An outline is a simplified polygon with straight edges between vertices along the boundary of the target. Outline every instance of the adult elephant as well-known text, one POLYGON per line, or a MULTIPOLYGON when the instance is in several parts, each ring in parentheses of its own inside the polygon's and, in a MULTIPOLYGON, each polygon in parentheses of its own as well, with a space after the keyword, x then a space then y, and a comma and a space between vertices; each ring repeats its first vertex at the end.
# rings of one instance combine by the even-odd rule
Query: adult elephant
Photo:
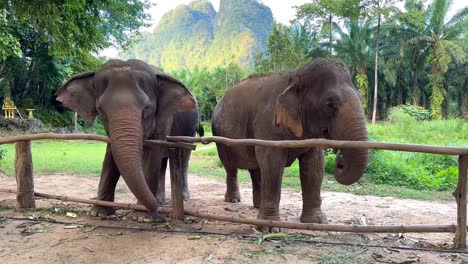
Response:
MULTIPOLYGON (((339 140, 353 140, 364 141, 368 139, 359 96, 352 83, 349 71, 341 62, 323 59, 317 59, 295 71, 251 78, 244 80, 227 91, 214 110, 212 126, 213 135, 231 138, 249 138, 269 140, 294 140, 312 138, 323 138, 339 140)), ((228 146, 217 143, 218 153, 227 174, 227 190, 224 199, 229 202, 240 202, 240 197, 237 176, 238 169, 248 169, 252 180, 254 207, 259 208, 258 219, 279 220, 279 207, 283 169, 289 166, 299 158, 300 176, 303 200, 303 208, 300 221, 308 223, 327 223, 326 217, 321 210, 321 188, 324 172, 324 161, 323 152, 320 148, 281 149, 256 146, 228 146)), ((360 149, 341 149, 336 159, 335 178, 341 184, 350 185, 360 178, 367 167, 368 151, 360 149)), ((278 228, 261 227, 262 231, 278 232, 278 228)))
MULTIPOLYGON (((139 203, 143 205, 154 215, 160 203, 164 201, 164 177, 167 160, 167 150, 161 147, 155 148, 147 148, 143 146, 144 139, 155 139, 164 140, 168 134, 194 136, 198 121, 198 113, 197 102, 189 90, 179 81, 171 77, 158 69, 139 60, 110 60, 95 72, 87 72, 74 76, 65 83, 56 93, 57 99, 66 107, 73 109, 85 120, 88 125, 92 124, 97 115, 101 116, 106 132, 110 139, 104 159, 98 191, 97 200, 113 201, 117 182, 121 175, 139 203)), ((114 208, 94 206, 89 214, 96 216, 106 216, 115 213, 114 208)), ((188 166, 189 153, 185 153, 183 161, 184 166, 188 166)), ((188 198, 188 188, 184 192, 188 198)), ((145 214, 141 213, 137 217, 141 217, 145 214)))

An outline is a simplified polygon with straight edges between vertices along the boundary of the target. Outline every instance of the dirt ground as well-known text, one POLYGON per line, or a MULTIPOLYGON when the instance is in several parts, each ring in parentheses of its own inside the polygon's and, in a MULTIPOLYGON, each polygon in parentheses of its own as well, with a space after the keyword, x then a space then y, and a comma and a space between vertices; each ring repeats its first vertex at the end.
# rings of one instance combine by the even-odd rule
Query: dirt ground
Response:
MULTIPOLYGON (((468 263, 468 254, 394 249, 390 246, 406 246, 424 248, 451 247, 453 235, 441 233, 431 234, 353 234, 334 232, 301 232, 293 230, 284 230, 288 235, 286 239, 258 243, 256 239, 259 235, 253 226, 189 218, 183 224, 172 221, 167 217, 166 222, 152 223, 137 223, 125 218, 129 211, 118 210, 116 218, 105 220, 85 215, 90 206, 73 203, 41 199, 36 200, 37 207, 42 209, 21 213, 14 212, 15 194, 0 193, 0 263, 266 263, 468 263), (31 216, 74 223, 70 225, 9 219, 4 217, 20 217, 31 216), (154 231, 148 231, 81 226, 85 224, 127 227, 143 227, 154 231), (361 246, 331 245, 324 242, 366 244, 385 246, 380 248, 361 246), (66 211, 78 213, 76 218, 65 216, 66 211), (231 235, 200 234, 195 232, 215 232, 231 235), (308 243, 295 241, 299 239, 312 241, 308 243)), ((330 223, 341 224, 456 224, 456 202, 434 202, 356 195, 344 193, 324 192, 322 207, 330 223)), ((251 185, 241 184, 242 203, 233 204, 224 202, 225 184, 221 181, 191 175, 189 179, 192 197, 186 204, 186 208, 202 210, 211 213, 255 218, 257 211, 252 206, 251 185)), ((99 178, 88 176, 58 174, 35 176, 35 191, 91 199, 96 193, 99 178)), ((283 188, 280 210, 283 220, 297 222, 301 211, 302 201, 300 193, 283 188)), ((133 202, 137 201, 121 180, 117 189, 116 202, 133 202)), ((15 189, 16 185, 14 178, 0 174, 1 187, 15 189)), ((171 194, 168 185, 166 193, 171 194)))

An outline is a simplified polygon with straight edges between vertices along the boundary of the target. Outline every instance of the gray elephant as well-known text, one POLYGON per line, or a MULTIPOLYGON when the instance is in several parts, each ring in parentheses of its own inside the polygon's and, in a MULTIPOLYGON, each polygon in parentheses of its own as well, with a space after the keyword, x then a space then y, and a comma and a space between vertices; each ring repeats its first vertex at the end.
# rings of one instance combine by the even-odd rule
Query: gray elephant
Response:
MULTIPOLYGON (((225 95, 215 107, 212 124, 213 135, 231 138, 249 138, 269 140, 293 140, 313 138, 324 138, 338 140, 351 140, 364 141, 368 138, 359 95, 353 86, 348 69, 340 62, 323 59, 317 59, 295 71, 264 76, 253 77, 243 81, 228 90, 225 95)), ((321 209, 321 188, 324 172, 324 162, 323 151, 318 148, 286 149, 244 146, 235 147, 217 144, 218 154, 227 174, 227 190, 224 199, 229 202, 240 202, 237 174, 238 169, 249 170, 252 181, 254 207, 259 208, 258 219, 279 220, 279 208, 283 170, 292 164, 294 160, 299 159, 300 174, 303 202, 303 208, 300 221, 308 223, 327 223, 326 218, 321 209)), ((362 176, 367 166, 368 158, 368 150, 354 149, 342 149, 336 159, 335 178, 339 183, 347 185, 354 183, 362 176)), ((262 231, 278 232, 278 228, 261 227, 262 231)))
MULTIPOLYGON (((110 139, 104 159, 98 191, 97 200, 114 201, 115 188, 121 174, 131 191, 142 205, 154 214, 160 203, 164 203, 164 183, 167 160, 167 149, 160 147, 147 148, 143 144, 144 139, 153 139, 164 140, 167 135, 175 135, 194 136, 198 121, 198 110, 196 100, 189 90, 179 81, 171 77, 155 67, 138 60, 110 60, 95 72, 82 73, 71 78, 56 92, 57 100, 62 102, 64 106, 74 110, 85 120, 88 125, 92 124, 97 114, 101 117, 107 134, 110 139)), ((115 213, 114 208, 95 206, 91 209, 90 214, 96 216, 106 216, 115 213)), ((183 164, 186 172, 188 164, 190 152, 186 151, 183 156, 183 164)), ((185 198, 189 196, 185 174, 184 192, 185 198)), ((133 215, 141 218, 146 214, 142 212, 133 215)))

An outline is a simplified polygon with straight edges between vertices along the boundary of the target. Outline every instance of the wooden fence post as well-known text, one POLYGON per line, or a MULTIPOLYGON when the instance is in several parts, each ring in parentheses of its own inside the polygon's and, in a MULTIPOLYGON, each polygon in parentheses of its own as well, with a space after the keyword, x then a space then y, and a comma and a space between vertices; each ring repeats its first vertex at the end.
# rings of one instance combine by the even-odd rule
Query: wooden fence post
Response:
POLYGON ((468 156, 464 156, 460 155, 459 158, 459 172, 458 183, 457 188, 453 194, 455 196, 457 203, 457 229, 455 234, 454 243, 456 248, 466 248, 467 228, 467 205, 466 188, 467 182, 468 160, 468 156))
POLYGON ((170 165, 171 185, 171 195, 174 219, 184 221, 184 212, 183 189, 183 177, 182 154, 182 149, 178 148, 169 148, 169 161, 170 165))
POLYGON ((19 211, 29 208, 35 208, 34 192, 33 171, 33 164, 31 150, 31 141, 19 141, 15 143, 15 173, 17 185, 17 197, 16 210, 19 211))

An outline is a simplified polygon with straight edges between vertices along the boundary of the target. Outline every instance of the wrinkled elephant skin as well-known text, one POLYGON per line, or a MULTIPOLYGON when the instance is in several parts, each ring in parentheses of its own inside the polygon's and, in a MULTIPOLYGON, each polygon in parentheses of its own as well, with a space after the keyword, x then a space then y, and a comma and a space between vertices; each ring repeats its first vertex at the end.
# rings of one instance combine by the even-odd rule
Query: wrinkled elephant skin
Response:
MULTIPOLYGON (((189 90, 180 82, 155 67, 138 60, 123 61, 119 60, 110 60, 95 72, 87 72, 74 76, 65 83, 56 93, 57 99, 65 106, 75 111, 91 126, 96 116, 100 116, 110 140, 106 152, 103 164, 97 199, 108 201, 114 201, 115 190, 120 174, 139 203, 145 206, 150 213, 154 215, 160 203, 164 201, 164 182, 167 159, 167 150, 161 147, 146 148, 142 145, 145 139, 164 139, 168 135, 177 135, 194 136, 198 121, 198 113, 197 102, 189 90)), ((94 206, 89 213, 94 216, 106 216, 115 213, 113 208, 94 206)), ((190 153, 184 155, 182 163, 187 167, 190 153)), ((184 193, 188 196, 187 188, 184 193)))
MULTIPOLYGON (((364 141, 368 139, 359 95, 353 86, 349 72, 344 65, 338 62, 324 59, 317 59, 295 71, 264 76, 253 77, 243 81, 228 90, 226 94, 217 105, 214 111, 212 126, 213 135, 231 138, 250 138, 270 140, 293 140, 313 138, 325 138, 337 140, 353 140, 364 141)), ((294 160, 299 159, 300 176, 303 200, 303 210, 300 218, 301 222, 316 223, 327 223, 326 217, 321 210, 321 188, 324 172, 324 162, 323 151, 319 148, 285 149, 246 146, 236 147, 217 144, 219 157, 227 173, 227 190, 224 199, 229 202, 240 202, 237 174, 238 169, 248 169, 252 178, 254 207, 259 208, 258 218, 262 219, 279 220, 279 207, 282 177, 284 168, 290 166, 294 160)), ((347 185, 354 183, 362 176, 367 166, 368 150, 342 149, 337 157, 335 172, 335 177, 338 182, 347 185)), ((278 228, 260 227, 264 231, 278 232, 278 228)))

